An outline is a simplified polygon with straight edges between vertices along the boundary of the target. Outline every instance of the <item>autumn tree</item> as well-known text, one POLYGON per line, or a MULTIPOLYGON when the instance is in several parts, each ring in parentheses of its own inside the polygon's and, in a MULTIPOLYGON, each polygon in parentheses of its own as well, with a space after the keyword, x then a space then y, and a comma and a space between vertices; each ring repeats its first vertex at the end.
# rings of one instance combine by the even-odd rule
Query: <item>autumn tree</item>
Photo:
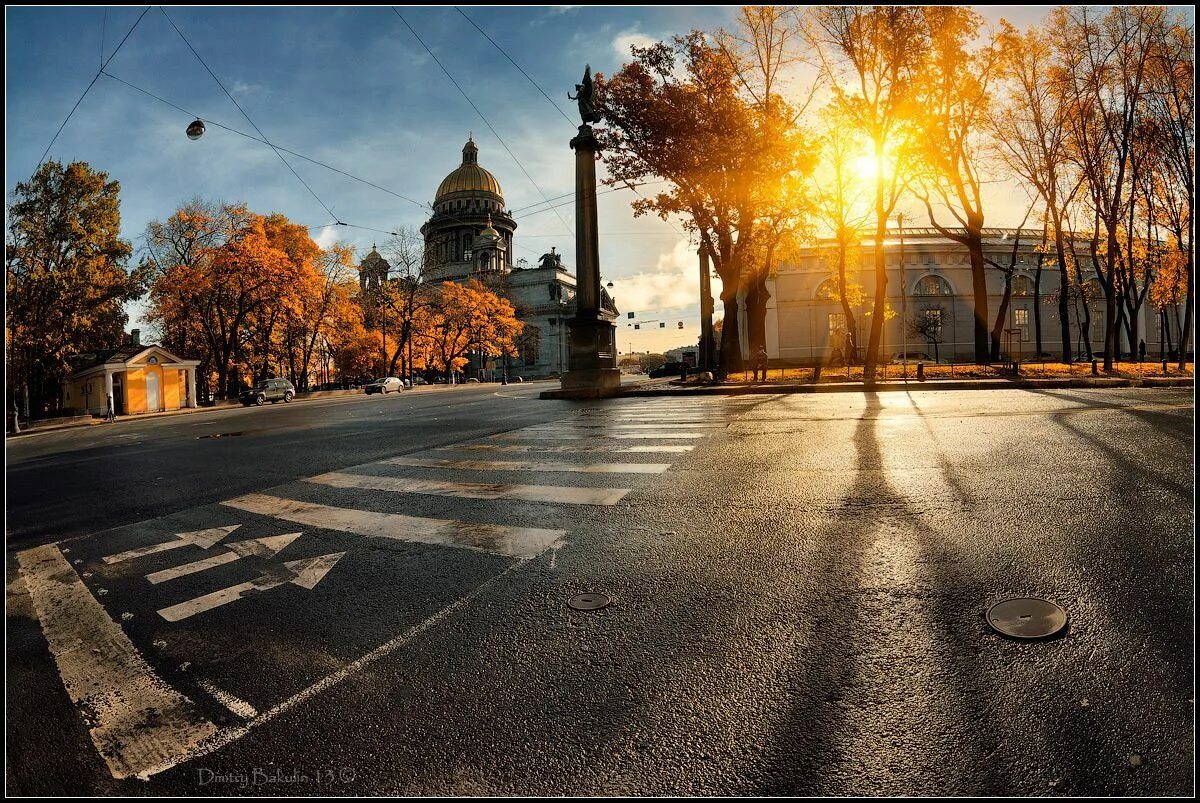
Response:
POLYGON ((983 187, 988 174, 988 152, 986 134, 993 88, 1000 66, 1000 51, 990 39, 977 44, 983 17, 968 8, 953 6, 929 6, 924 9, 930 45, 927 63, 920 71, 918 112, 921 134, 914 144, 918 154, 917 194, 927 211, 930 224, 946 238, 966 247, 972 280, 974 349, 976 363, 987 362, 999 348, 998 337, 989 338, 986 266, 990 261, 983 249, 985 218, 983 187), (935 211, 935 204, 955 221, 951 224, 935 211))
POLYGON ((989 127, 994 145, 1005 163, 1016 177, 1035 190, 1043 202, 1045 220, 1051 239, 1060 282, 1056 292, 1063 363, 1072 362, 1070 320, 1070 278, 1067 267, 1069 255, 1067 215, 1078 186, 1070 168, 1067 139, 1067 106, 1051 84, 1051 75, 1056 66, 1049 35, 1036 26, 1022 32, 1002 21, 998 42, 1002 54, 1000 96, 989 117, 989 127))
POLYGON ((410 227, 397 227, 383 248, 391 266, 391 276, 380 286, 379 301, 394 332, 394 351, 385 356, 387 360, 386 374, 393 375, 398 361, 404 366, 402 372, 406 377, 413 372, 417 342, 427 338, 430 334, 426 329, 433 320, 429 313, 436 300, 436 292, 426 280, 426 270, 429 256, 424 252, 422 236, 410 227))
POLYGON ((887 273, 884 253, 888 222, 905 187, 903 159, 913 119, 919 71, 927 61, 929 34, 925 13, 921 7, 893 6, 818 6, 810 10, 807 20, 807 36, 823 75, 828 81, 841 119, 863 136, 869 145, 873 163, 872 192, 875 288, 870 333, 864 365, 864 381, 874 382, 887 310, 887 273))
MULTIPOLYGON (((721 338, 721 365, 727 370, 741 366, 741 345, 737 333, 746 331, 738 311, 739 296, 758 291, 762 262, 770 258, 769 249, 756 241, 768 235, 760 225, 765 210, 781 192, 780 180, 801 168, 808 154, 800 147, 781 98, 762 108, 744 94, 739 63, 701 31, 695 32, 647 47, 631 47, 632 60, 608 80, 599 74, 595 83, 608 126, 597 132, 609 176, 607 183, 614 186, 643 181, 652 176, 667 180, 669 189, 631 203, 636 216, 654 213, 666 220, 672 213, 681 215, 685 229, 696 233, 709 252, 714 269, 722 281, 721 299, 728 337, 721 338)), ((765 308, 765 295, 760 294, 754 308, 765 308)))
POLYGON ((43 163, 28 181, 17 183, 9 210, 6 249, 6 370, 8 391, 14 399, 28 391, 31 414, 60 405, 60 383, 69 371, 68 357, 74 353, 120 346, 127 318, 123 305, 143 294, 148 274, 144 268, 127 269, 132 250, 130 243, 120 238, 119 183, 81 161, 65 165, 53 160, 43 163))

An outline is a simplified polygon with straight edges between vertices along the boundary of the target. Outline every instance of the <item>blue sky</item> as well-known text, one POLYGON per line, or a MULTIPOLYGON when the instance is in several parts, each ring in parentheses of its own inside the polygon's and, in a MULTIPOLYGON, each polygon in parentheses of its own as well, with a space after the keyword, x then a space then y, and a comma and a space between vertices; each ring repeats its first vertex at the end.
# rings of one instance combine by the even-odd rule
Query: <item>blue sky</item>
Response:
MULTIPOLYGON (((468 132, 480 146, 480 162, 500 179, 508 206, 517 211, 573 191, 572 125, 453 7, 398 8, 473 100, 531 176, 532 182, 390 8, 176 8, 167 12, 269 140, 426 204, 443 176, 458 165, 468 132)), ((168 216, 179 204, 195 196, 246 203, 257 212, 280 212, 297 222, 316 227, 334 220, 266 146, 212 126, 200 141, 188 141, 183 132, 192 117, 101 75, 49 152, 60 161, 85 160, 121 182, 123 234, 138 247, 147 221, 168 216)), ((143 7, 19 8, 6 9, 6 194, 31 174, 55 131, 99 67, 102 49, 107 59, 138 17, 143 7)), ((587 62, 603 73, 618 69, 630 46, 695 29, 731 26, 737 7, 463 7, 464 11, 541 85, 562 110, 574 118, 574 105, 566 98, 587 62)), ((600 196, 601 268, 622 310, 635 310, 641 319, 670 321, 665 331, 653 324, 637 333, 620 326, 620 350, 656 350, 694 342, 698 332, 695 252, 668 223, 631 216, 628 191, 600 196)), ((251 128, 156 7, 149 11, 106 70, 197 115, 252 133, 251 128)), ((296 158, 294 167, 341 221, 382 230, 421 225, 428 210, 296 158)), ((517 212, 516 255, 533 261, 553 245, 573 263, 573 205, 534 214, 517 212)), ((322 244, 338 239, 365 251, 387 235, 340 227, 312 230, 322 244)), ((993 20, 1003 14, 1021 26, 1040 18, 1044 8, 980 9, 993 20)), ((134 305, 131 325, 138 326, 141 309, 134 305)))

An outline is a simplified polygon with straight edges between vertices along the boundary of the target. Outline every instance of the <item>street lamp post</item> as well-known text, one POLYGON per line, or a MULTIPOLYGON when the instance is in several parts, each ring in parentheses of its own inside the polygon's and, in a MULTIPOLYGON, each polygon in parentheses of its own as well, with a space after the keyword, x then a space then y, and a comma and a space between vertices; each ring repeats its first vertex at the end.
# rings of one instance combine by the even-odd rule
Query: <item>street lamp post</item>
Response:
POLYGON ((899 256, 900 264, 902 335, 902 362, 903 378, 907 381, 907 327, 908 323, 907 312, 907 295, 906 272, 904 253, 904 234, 903 223, 904 217, 903 213, 899 213, 896 218, 899 232, 899 256))

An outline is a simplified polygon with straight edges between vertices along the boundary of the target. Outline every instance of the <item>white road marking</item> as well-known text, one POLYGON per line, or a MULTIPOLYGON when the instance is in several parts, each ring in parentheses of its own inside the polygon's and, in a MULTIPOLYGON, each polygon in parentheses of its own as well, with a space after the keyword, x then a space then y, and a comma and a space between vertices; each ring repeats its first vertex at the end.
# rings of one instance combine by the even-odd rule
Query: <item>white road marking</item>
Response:
POLYGON ((471 549, 518 558, 530 558, 567 535, 564 530, 516 527, 427 518, 342 508, 292 500, 260 494, 249 494, 221 504, 239 509, 310 526, 371 537, 380 537, 410 542, 471 549))
POLYGON ((249 720, 259 716, 256 708, 250 704, 221 689, 206 679, 197 680, 198 685, 224 706, 231 712, 245 720, 249 720))
POLYGON ((345 553, 339 552, 315 557, 286 562, 265 572, 256 579, 215 591, 159 610, 159 615, 169 622, 176 622, 236 601, 248 593, 264 592, 291 583, 310 590, 329 572, 345 553))
POLYGON ((483 451, 554 453, 678 453, 694 450, 694 445, 622 446, 616 444, 607 446, 560 446, 504 444, 472 444, 434 447, 438 451, 456 451, 460 450, 483 451))
POLYGON ((657 422, 623 423, 604 421, 585 421, 573 422, 537 425, 516 430, 516 432, 537 431, 572 431, 602 429, 617 431, 637 431, 651 429, 658 429, 679 428, 685 431, 709 429, 724 429, 728 427, 728 423, 705 422, 701 423, 657 422))
POLYGON ((632 489, 585 488, 545 485, 528 485, 501 483, 467 483, 394 477, 361 475, 338 472, 331 472, 302 480, 306 482, 342 488, 355 488, 467 498, 494 500, 498 499, 571 504, 614 505, 632 489))
POLYGON ((175 534, 171 540, 104 557, 103 561, 109 565, 187 546, 197 546, 203 549, 208 549, 230 534, 241 525, 234 525, 175 534))
POLYGON ((302 533, 296 532, 283 535, 252 539, 226 544, 229 551, 212 557, 151 573, 145 576, 151 584, 157 584, 233 562, 244 557, 271 557, 284 549, 302 533))
POLYGON ((544 472, 657 474, 667 471, 671 465, 666 463, 606 463, 576 464, 558 461, 497 461, 396 457, 383 460, 384 464, 419 467, 490 471, 521 471, 544 472))
POLYGON ((638 432, 634 433, 620 432, 573 433, 564 431, 548 430, 526 432, 513 432, 490 436, 496 439, 509 439, 582 440, 610 438, 615 439, 694 439, 708 437, 710 433, 654 432, 638 432))
POLYGON ((148 777, 157 765, 183 755, 217 732, 216 727, 201 715, 192 702, 159 679, 122 630, 90 593, 54 544, 18 553, 18 561, 41 626, 69 697, 85 713, 93 743, 115 778, 148 777))

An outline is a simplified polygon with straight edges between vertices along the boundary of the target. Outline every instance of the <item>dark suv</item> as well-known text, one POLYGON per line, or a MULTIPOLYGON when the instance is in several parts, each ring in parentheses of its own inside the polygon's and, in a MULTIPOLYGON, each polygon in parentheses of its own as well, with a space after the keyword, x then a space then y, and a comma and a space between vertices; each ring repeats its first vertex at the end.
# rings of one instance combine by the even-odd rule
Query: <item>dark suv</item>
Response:
POLYGON ((239 399, 243 406, 257 405, 262 406, 268 401, 275 403, 281 400, 287 403, 291 402, 295 396, 295 388, 287 379, 269 379, 258 383, 254 386, 240 394, 239 399))
POLYGON ((657 368, 650 371, 648 375, 651 378, 659 378, 671 376, 679 376, 686 363, 677 362, 668 362, 657 368))

